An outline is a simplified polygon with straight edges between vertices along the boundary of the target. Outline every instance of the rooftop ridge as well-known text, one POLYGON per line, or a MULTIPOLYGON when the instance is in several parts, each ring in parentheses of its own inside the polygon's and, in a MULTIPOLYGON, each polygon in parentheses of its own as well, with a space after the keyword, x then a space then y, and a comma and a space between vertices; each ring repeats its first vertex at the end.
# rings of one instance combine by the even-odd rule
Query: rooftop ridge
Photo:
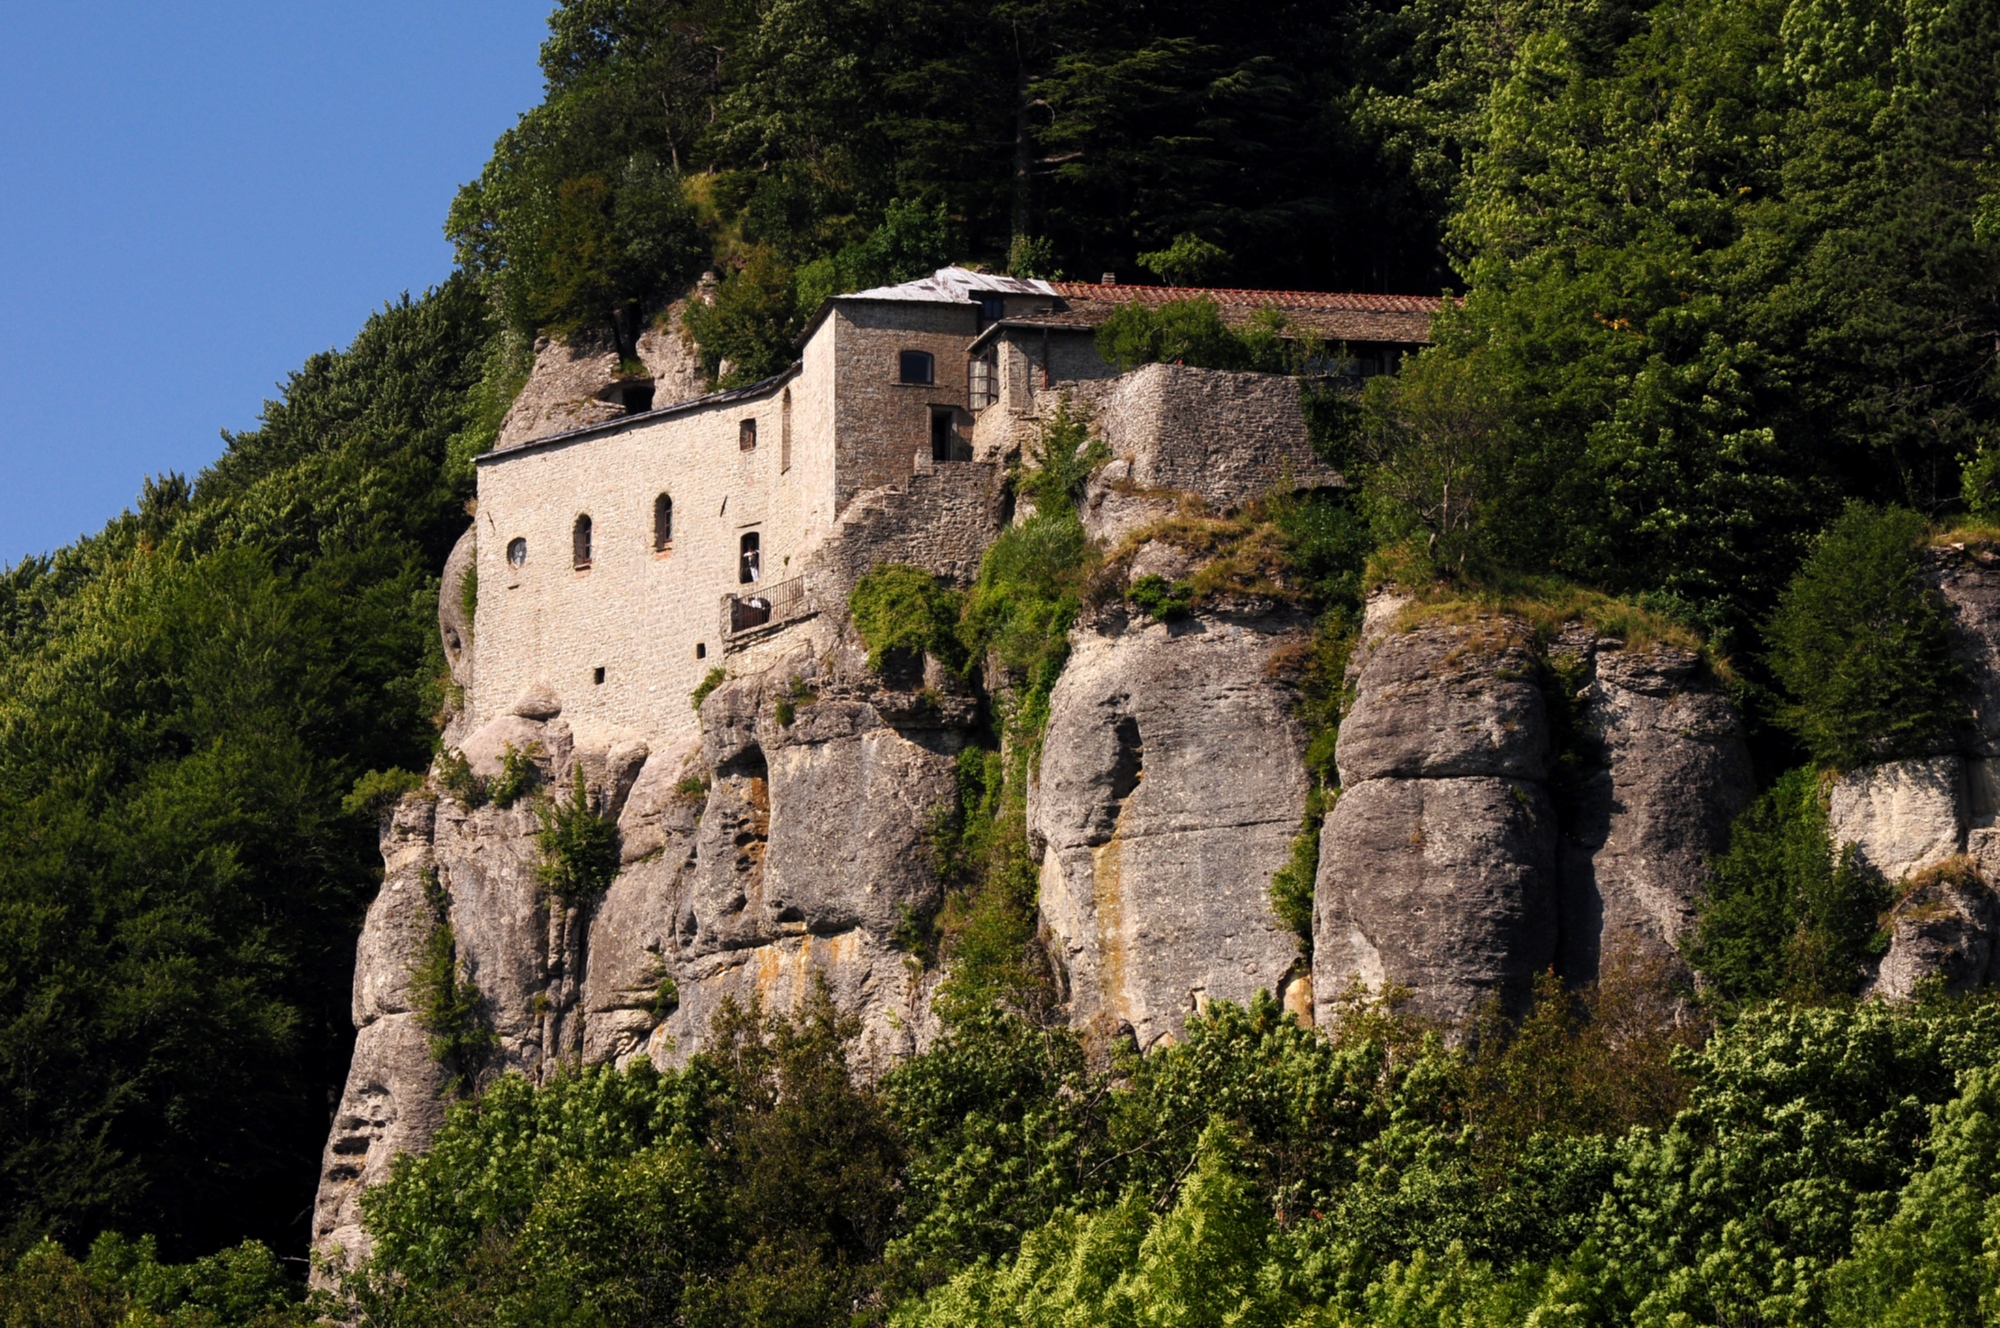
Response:
POLYGON ((1171 286, 1059 281, 1050 283, 1058 295, 1068 298, 1115 302, 1163 303, 1206 296, 1224 304, 1251 304, 1308 309, 1349 310, 1435 314, 1443 307, 1445 297, 1361 292, 1323 292, 1250 288, 1171 286))

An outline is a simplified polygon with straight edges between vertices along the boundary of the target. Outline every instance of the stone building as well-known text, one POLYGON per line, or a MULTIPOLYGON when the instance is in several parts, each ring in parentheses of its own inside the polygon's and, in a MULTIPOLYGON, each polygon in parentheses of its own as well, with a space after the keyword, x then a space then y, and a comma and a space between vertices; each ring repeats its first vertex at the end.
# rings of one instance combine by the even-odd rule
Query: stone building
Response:
MULTIPOLYGON (((618 375, 615 357, 597 357, 605 383, 572 385, 569 406, 532 379, 533 426, 577 425, 525 439, 515 426, 478 463, 477 520, 453 568, 476 567, 476 609, 458 676, 468 695, 460 733, 477 730, 538 685, 554 689, 572 724, 680 741, 696 730, 687 696, 728 655, 845 593, 870 559, 916 562, 944 575, 968 576, 994 526, 1000 466, 1021 449, 1063 395, 1089 407, 1136 484, 1178 488, 1178 469, 1235 469, 1237 498, 1317 472, 1291 379, 1152 366, 1123 376, 1097 356, 1091 332, 1123 302, 1208 296, 1237 324, 1265 309, 1342 347, 1358 370, 1380 367, 1426 340, 1436 298, 1185 289, 1023 280, 945 267, 926 279, 829 299, 805 331, 799 361, 769 380, 731 391, 659 403, 659 389, 685 388, 687 356, 668 344, 656 357, 675 366, 650 378, 618 375), (924 474, 925 502, 905 496, 924 474)), ((543 357, 564 373, 597 361, 568 352, 543 357)))

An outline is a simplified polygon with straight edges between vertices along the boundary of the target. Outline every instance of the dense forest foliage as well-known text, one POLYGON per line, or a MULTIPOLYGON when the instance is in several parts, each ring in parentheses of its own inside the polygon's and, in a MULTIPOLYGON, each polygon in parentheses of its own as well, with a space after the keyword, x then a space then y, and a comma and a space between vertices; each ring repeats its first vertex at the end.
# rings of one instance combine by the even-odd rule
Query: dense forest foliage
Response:
MULTIPOLYGON (((1990 540, 2000 502, 2000 12, 1980 0, 1359 0, 1323 5, 825 0, 564 0, 542 53, 548 87, 450 211, 461 271, 429 294, 388 304, 344 351, 313 357, 200 477, 149 480, 135 512, 0 579, 0 1253, 3 1322, 275 1324, 310 1316, 294 1275, 328 1114, 346 1063, 351 946, 380 865, 358 779, 429 762, 447 693, 433 622, 437 574, 534 334, 633 336, 707 268, 718 297, 687 315, 718 378, 770 369, 821 297, 960 260, 1036 275, 1463 293, 1428 351, 1360 396, 1313 397, 1322 442, 1356 483, 1346 499, 1274 499, 1189 528, 1217 558, 1200 584, 1133 587, 1138 608, 1167 617, 1232 584, 1276 585, 1321 618, 1301 692, 1323 784, 1363 564, 1489 603, 1583 603, 1600 591, 1731 661, 1768 789, 1739 825, 1688 953, 1710 982, 1685 1036, 1646 1032, 1630 984, 1544 997, 1525 1024, 1484 1029, 1473 1055, 1380 1008, 1311 1034, 1268 1008, 1211 1011, 1169 1052, 1107 1062, 1055 1024, 1034 955, 1018 764, 971 752, 942 854, 953 902, 912 950, 956 966, 945 1042, 873 1086, 848 1073, 836 1014, 737 1012, 722 1050, 677 1073, 588 1071, 536 1092, 510 1081, 459 1107, 439 1148, 371 1200, 383 1257, 349 1277, 371 1322, 1442 1323, 1974 1323, 1993 1313, 1995 1013, 1984 1000, 1856 1007, 1887 887, 1826 848, 1818 772, 1922 748, 1959 704, 1945 621, 1917 577, 1919 547, 1948 526, 1990 540)), ((1109 582, 1068 501, 1092 455, 1086 421, 1062 419, 1022 484, 1036 504, 961 594, 885 573, 855 606, 876 641, 1003 667, 1015 763, 1031 754, 1071 621, 1109 582)), ((1223 335, 1195 308, 1115 331, 1117 359, 1175 353, 1280 368, 1273 345, 1223 335)))

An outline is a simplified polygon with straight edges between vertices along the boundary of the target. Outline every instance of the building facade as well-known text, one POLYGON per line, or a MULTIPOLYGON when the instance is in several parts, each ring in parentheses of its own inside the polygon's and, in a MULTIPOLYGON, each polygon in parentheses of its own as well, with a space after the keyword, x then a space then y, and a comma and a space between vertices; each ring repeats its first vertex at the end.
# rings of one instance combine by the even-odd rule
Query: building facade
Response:
MULTIPOLYGON (((1342 318, 1367 320, 1368 343, 1402 350, 1422 343, 1437 303, 1411 297, 1290 295, 1271 292, 1199 292, 1020 280, 948 268, 915 282, 830 299, 807 328, 797 364, 753 386, 659 406, 497 449, 479 458, 468 730, 504 713, 529 689, 546 684, 561 698, 564 716, 578 728, 621 728, 672 741, 697 731, 688 696, 755 629, 793 612, 809 588, 807 567, 861 510, 912 490, 913 477, 968 463, 993 466, 1017 454, 1064 394, 1095 409, 1115 450, 1133 430, 1203 429, 1204 408, 1270 416, 1281 450, 1297 459, 1301 425, 1283 413, 1289 381, 1204 383, 1199 393, 1171 375, 1121 376, 1097 356, 1090 333, 1120 302, 1209 294, 1237 321, 1269 306, 1325 337, 1339 338, 1342 318), (1175 402, 1220 391, 1222 398, 1174 423, 1175 402)), ((977 508, 977 482, 922 485, 927 501, 977 508)), ((896 547, 922 561, 927 537, 914 525, 896 547)), ((965 558, 946 560, 962 576, 965 558)))

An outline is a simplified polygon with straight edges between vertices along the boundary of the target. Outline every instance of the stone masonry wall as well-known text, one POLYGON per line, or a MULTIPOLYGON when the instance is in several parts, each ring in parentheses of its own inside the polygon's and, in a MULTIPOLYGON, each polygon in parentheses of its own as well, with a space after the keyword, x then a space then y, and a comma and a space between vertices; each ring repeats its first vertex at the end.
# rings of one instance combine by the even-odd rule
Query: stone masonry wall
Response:
MULTIPOLYGON (((975 428, 976 456, 997 459, 1012 454, 1028 455, 1063 395, 1090 414, 1094 431, 1106 439, 1119 465, 1105 477, 1124 486, 1199 494, 1215 510, 1229 510, 1275 489, 1338 486, 1343 478, 1318 458, 1312 446, 1295 379, 1285 375, 1233 372, 1164 364, 1148 364, 1112 377, 1087 339, 1070 336, 1052 342, 1069 353, 1056 359, 1060 368, 1076 375, 1030 391, 1025 410, 1010 410, 1005 396, 981 412, 975 428)), ((1030 375, 1039 384, 1039 367, 1030 375)))
POLYGON ((1005 522, 1000 468, 982 463, 958 462, 927 466, 910 477, 901 488, 863 493, 849 506, 832 534, 806 561, 810 593, 816 602, 843 610, 855 583, 872 568, 891 563, 914 565, 960 584, 968 584, 976 573, 984 553, 1005 522))
MULTIPOLYGON (((948 408, 967 422, 967 346, 976 330, 976 310, 969 305, 840 300, 830 317, 836 390, 835 425, 838 466, 835 510, 843 510, 856 495, 868 489, 899 485, 911 475, 917 456, 931 456, 930 425, 932 408, 948 408), (926 385, 900 383, 898 352, 918 349, 933 355, 936 382, 926 385)), ((813 339, 823 339, 825 327, 813 339)))
POLYGON ((760 533, 765 582, 797 574, 802 555, 833 525, 830 429, 805 417, 797 397, 792 403, 793 465, 782 467, 785 385, 754 399, 725 401, 579 438, 482 458, 477 523, 478 602, 472 634, 476 659, 469 726, 475 728, 506 710, 527 689, 546 682, 563 697, 567 716, 580 728, 622 726, 663 742, 692 738, 696 726, 686 698, 721 653, 717 612, 723 594, 738 590, 739 540, 747 530, 760 533), (572 567, 572 529, 580 513, 592 517, 593 560, 587 572, 572 567), (665 552, 653 549, 655 499, 663 493, 673 500, 673 540, 665 552), (739 447, 741 422, 756 419, 758 446, 747 453, 739 447), (517 569, 507 561, 508 544, 525 538, 528 560, 517 569))

